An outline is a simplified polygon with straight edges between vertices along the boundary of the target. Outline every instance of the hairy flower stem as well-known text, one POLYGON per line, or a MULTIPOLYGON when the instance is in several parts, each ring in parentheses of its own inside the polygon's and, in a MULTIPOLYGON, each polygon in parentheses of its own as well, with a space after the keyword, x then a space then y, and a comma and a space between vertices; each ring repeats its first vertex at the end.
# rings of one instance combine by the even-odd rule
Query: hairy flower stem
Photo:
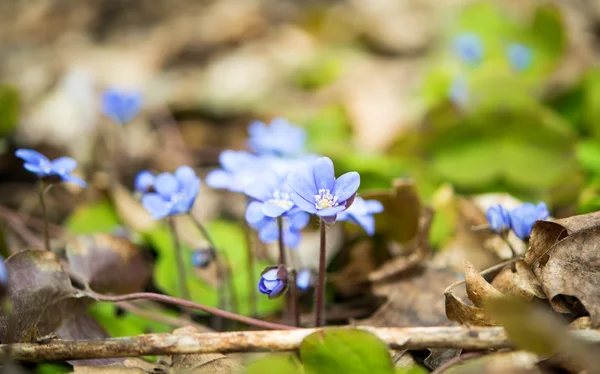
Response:
POLYGON ((324 308, 326 268, 326 222, 321 218, 320 221, 320 245, 319 262, 318 275, 316 289, 315 316, 315 326, 319 327, 323 326, 324 316, 324 308))
MULTIPOLYGON (((287 266, 286 262, 286 251, 284 242, 283 231, 283 216, 277 217, 278 235, 279 262, 282 266, 287 266)), ((292 293, 286 295, 286 311, 291 321, 294 319, 294 302, 292 293)), ((293 289, 294 285, 292 281, 294 279, 290 279, 289 282, 292 282, 290 287, 293 289)))
POLYGON ((512 253, 512 258, 514 258, 518 256, 518 255, 515 249, 509 241, 507 235, 509 233, 500 233, 502 234, 498 234, 502 239, 508 246, 512 253))
POLYGON ((294 326, 299 327, 300 325, 300 314, 298 298, 297 277, 297 271, 293 268, 290 272, 291 277, 290 278, 290 313, 292 317, 293 323, 294 326))
MULTIPOLYGON (((245 219, 244 222, 244 230, 246 245, 247 267, 247 280, 249 285, 256 285, 256 280, 254 276, 255 260, 255 255, 252 240, 252 236, 250 228, 245 219)), ((250 314, 253 315, 257 315, 257 294, 254 286, 250 286, 248 289, 249 295, 248 295, 250 314)))
MULTIPOLYGON (((237 292, 233 280, 231 264, 224 252, 218 251, 214 241, 205 227, 193 214, 189 213, 189 215, 192 219, 194 223, 213 250, 215 254, 217 265, 217 269, 219 281, 219 289, 225 280, 226 281, 229 289, 230 299, 230 305, 233 311, 237 311, 238 307, 237 296, 237 292)), ((221 297, 222 293, 221 291, 218 296, 221 297)))
POLYGON ((50 245, 49 224, 47 208, 44 197, 45 193, 45 188, 44 183, 40 180, 39 187, 39 192, 40 202, 42 209, 43 218, 44 224, 44 245, 46 250, 49 251, 51 250, 50 245))
POLYGON ((175 256, 178 276, 178 280, 180 292, 182 298, 188 300, 190 299, 190 294, 188 289, 184 262, 183 258, 181 245, 178 234, 176 230, 175 221, 173 217, 169 217, 167 218, 173 239, 173 243, 175 248, 175 256))

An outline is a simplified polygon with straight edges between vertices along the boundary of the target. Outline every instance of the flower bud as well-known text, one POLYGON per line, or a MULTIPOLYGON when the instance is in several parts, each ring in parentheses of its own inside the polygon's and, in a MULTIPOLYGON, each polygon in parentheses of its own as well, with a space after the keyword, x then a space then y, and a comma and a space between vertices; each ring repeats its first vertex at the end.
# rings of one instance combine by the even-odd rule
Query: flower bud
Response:
POLYGON ((307 269, 303 269, 299 271, 298 270, 296 277, 296 285, 298 289, 302 290, 306 290, 310 288, 312 286, 314 278, 312 273, 311 270, 307 269))
POLYGON ((5 264, 4 260, 1 255, 0 258, 0 300, 7 296, 8 288, 8 284, 9 280, 8 271, 5 264))
POLYGON ((213 248, 206 249, 196 250, 192 253, 191 260, 193 266, 199 268, 205 268, 213 261, 215 257, 215 253, 213 248))
POLYGON ((259 281, 258 288, 261 293, 268 295, 269 299, 275 298, 284 295, 287 290, 289 285, 288 280, 289 280, 288 271, 284 265, 277 266, 272 266, 265 268, 261 274, 261 277, 259 281))
POLYGON ((490 228, 494 231, 498 233, 504 232, 510 229, 511 225, 511 221, 509 213, 503 206, 498 204, 499 205, 494 205, 488 208, 486 215, 490 228))

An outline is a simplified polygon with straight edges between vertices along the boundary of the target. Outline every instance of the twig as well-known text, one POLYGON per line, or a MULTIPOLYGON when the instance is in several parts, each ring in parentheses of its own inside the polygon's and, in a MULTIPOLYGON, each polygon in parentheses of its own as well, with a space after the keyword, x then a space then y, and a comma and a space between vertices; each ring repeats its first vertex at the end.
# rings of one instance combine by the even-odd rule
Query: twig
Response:
MULTIPOLYGON (((77 341, 57 339, 46 344, 24 343, 6 345, 0 345, 0 350, 4 356, 10 348, 13 359, 23 361, 62 361, 66 360, 179 354, 272 351, 290 351, 298 349, 303 339, 314 332, 321 331, 326 334, 326 329, 304 329, 265 331, 242 331, 215 333, 173 334, 151 334, 101 340, 83 340, 77 341)), ((373 333, 392 349, 456 348, 474 350, 513 348, 511 343, 502 327, 420 327, 398 328, 378 328, 362 326, 356 328, 373 333)), ((576 337, 595 342, 600 341, 600 330, 578 330, 568 332, 576 337)))

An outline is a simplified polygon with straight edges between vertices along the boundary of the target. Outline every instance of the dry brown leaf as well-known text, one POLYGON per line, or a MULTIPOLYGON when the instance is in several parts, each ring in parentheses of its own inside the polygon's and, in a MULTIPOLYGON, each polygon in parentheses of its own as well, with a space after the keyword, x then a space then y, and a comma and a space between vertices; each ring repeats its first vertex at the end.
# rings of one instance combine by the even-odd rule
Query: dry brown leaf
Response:
POLYGON ((513 352, 498 352, 487 354, 481 357, 468 359, 459 364, 453 366, 443 372, 445 374, 479 374, 483 373, 490 374, 504 374, 508 373, 515 374, 541 374, 542 372, 537 366, 540 359, 536 354, 525 351, 515 351, 513 352))
POLYGON ((568 326, 569 329, 576 329, 574 330, 581 329, 590 329, 591 327, 591 320, 589 316, 585 316, 583 317, 577 318, 577 319, 571 322, 568 326))
POLYGON ((491 284, 499 291, 508 296, 513 296, 528 300, 531 300, 535 297, 542 299, 546 299, 546 297, 537 278, 529 266, 522 259, 513 264, 515 266, 508 265, 494 278, 491 284))
POLYGON ((586 309, 590 316, 594 328, 600 327, 600 240, 600 225, 574 232, 561 240, 544 252, 548 258, 547 262, 539 261, 534 263, 533 270, 540 281, 543 289, 556 311, 560 311, 560 307, 557 303, 561 297, 571 302, 571 312, 577 316, 585 313, 581 305, 586 309))
POLYGON ((474 306, 468 305, 449 291, 445 295, 445 308, 447 317, 451 320, 464 324, 479 326, 495 326, 496 324, 485 314, 484 309, 474 306))
POLYGON ((366 287, 368 291, 368 280, 369 274, 375 267, 375 262, 372 255, 373 247, 373 243, 369 240, 359 242, 351 249, 349 262, 342 270, 328 275, 328 279, 334 284, 336 291, 345 297, 348 297, 362 293, 366 287))
POLYGON ((465 260, 463 263, 464 265, 465 279, 465 286, 468 298, 472 301, 475 306, 479 307, 483 307, 486 301, 493 298, 502 296, 502 293, 499 291, 492 285, 485 280, 469 261, 465 260))

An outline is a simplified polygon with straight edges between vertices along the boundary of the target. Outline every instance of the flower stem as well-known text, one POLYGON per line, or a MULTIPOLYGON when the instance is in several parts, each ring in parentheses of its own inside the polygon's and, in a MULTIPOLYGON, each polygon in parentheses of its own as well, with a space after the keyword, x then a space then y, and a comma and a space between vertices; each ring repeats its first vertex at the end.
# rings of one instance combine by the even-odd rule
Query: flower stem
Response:
POLYGON ((277 217, 278 232, 278 236, 279 258, 279 264, 286 266, 286 256, 284 240, 283 233, 283 218, 284 217, 281 216, 277 217))
POLYGON ((194 223, 214 251, 217 263, 217 271, 219 275, 219 282, 221 285, 223 281, 226 281, 229 289, 230 297, 230 303, 232 310, 236 311, 238 307, 237 296, 235 285, 233 281, 232 270, 231 264, 224 252, 217 250, 215 243, 208 231, 200 221, 191 213, 188 214, 192 219, 194 223))
POLYGON ((507 233, 500 233, 502 234, 498 234, 502 239, 508 246, 512 253, 512 258, 514 258, 518 256, 518 255, 515 249, 509 241, 507 237, 507 233))
POLYGON ((292 317, 293 323, 294 326, 299 327, 300 325, 300 318, 298 298, 298 292, 296 280, 297 278, 297 272, 294 268, 290 272, 291 277, 290 282, 291 282, 290 287, 290 313, 292 317))
POLYGON ((181 245, 178 234, 176 230, 175 221, 173 217, 168 217, 167 220, 168 221, 173 238, 173 242, 175 249, 175 256, 178 276, 178 280, 180 292, 182 298, 188 300, 190 299, 190 294, 188 289, 184 263, 181 245))
POLYGON ((315 315, 315 326, 319 327, 323 326, 324 314, 325 283, 326 273, 326 222, 321 218, 320 221, 320 246, 319 261, 318 276, 316 290, 315 315))
POLYGON ((255 260, 255 255, 253 247, 251 232, 250 228, 247 222, 244 219, 244 230, 246 245, 247 267, 247 280, 249 285, 252 285, 248 289, 249 294, 248 295, 250 314, 253 315, 257 315, 257 296, 254 285, 256 285, 256 280, 254 276, 255 260))
POLYGON ((44 196, 45 194, 45 188, 44 183, 40 180, 39 187, 39 192, 40 202, 42 209, 44 225, 44 245, 46 250, 49 251, 51 250, 50 246, 49 223, 47 209, 44 196))

